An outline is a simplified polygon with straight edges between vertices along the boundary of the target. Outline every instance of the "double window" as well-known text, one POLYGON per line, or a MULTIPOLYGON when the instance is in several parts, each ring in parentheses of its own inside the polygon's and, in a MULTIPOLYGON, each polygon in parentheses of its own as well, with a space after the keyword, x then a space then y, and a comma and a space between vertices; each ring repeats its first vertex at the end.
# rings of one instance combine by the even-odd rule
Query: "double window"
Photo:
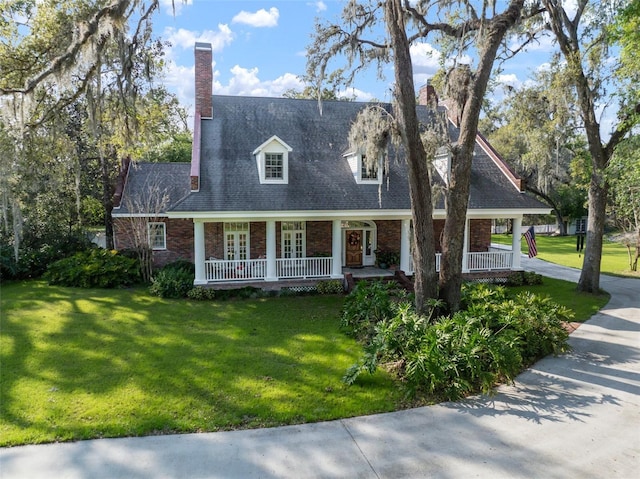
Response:
POLYGON ((282 222, 281 230, 282 234, 281 246, 282 252, 282 258, 304 258, 306 255, 305 226, 305 222, 293 221, 295 222, 282 222))
POLYGON ((148 243, 152 250, 162 250, 166 249, 166 226, 164 222, 149 222, 148 225, 148 243))
POLYGON ((232 222, 230 223, 225 223, 225 260, 245 260, 249 258, 249 222, 232 222))

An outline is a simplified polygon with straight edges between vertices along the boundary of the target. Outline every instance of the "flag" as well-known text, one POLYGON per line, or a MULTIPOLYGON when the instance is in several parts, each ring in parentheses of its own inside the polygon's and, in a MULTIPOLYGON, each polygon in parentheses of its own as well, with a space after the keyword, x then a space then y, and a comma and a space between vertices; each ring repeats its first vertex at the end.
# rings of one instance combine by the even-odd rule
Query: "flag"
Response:
POLYGON ((530 226, 528 230, 524 234, 528 247, 528 257, 531 258, 537 256, 537 249, 535 237, 534 227, 530 226))

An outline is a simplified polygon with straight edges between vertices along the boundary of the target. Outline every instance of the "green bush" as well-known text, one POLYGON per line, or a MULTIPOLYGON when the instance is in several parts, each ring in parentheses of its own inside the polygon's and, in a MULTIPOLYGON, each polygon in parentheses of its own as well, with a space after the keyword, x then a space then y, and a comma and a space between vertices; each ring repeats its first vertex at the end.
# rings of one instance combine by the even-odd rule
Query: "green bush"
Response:
POLYGON ((180 259, 167 264, 161 270, 179 270, 184 271, 193 275, 195 275, 195 264, 187 260, 180 259))
POLYGON ((328 280, 319 282, 316 286, 317 292, 324 295, 337 294, 344 294, 344 288, 343 284, 341 280, 333 279, 335 280, 328 280))
POLYGON ((366 343, 375 335, 375 326, 381 321, 394 315, 391 297, 391 289, 395 286, 391 283, 386 283, 381 281, 369 282, 362 281, 357 283, 353 290, 347 297, 344 304, 342 312, 341 325, 346 333, 366 343))
POLYGON ((163 298, 185 298, 190 290, 193 289, 194 274, 181 267, 168 267, 164 266, 155 276, 150 287, 150 293, 163 298))
POLYGON ((44 277, 51 285, 57 285, 88 288, 94 287, 103 288, 111 288, 129 286, 136 283, 140 280, 138 264, 136 260, 122 256, 116 251, 96 248, 88 251, 79 252, 72 256, 55 262, 49 265, 44 277))
POLYGON ((49 265, 59 260, 70 257, 79 252, 91 250, 95 247, 88 239, 83 232, 74 230, 63 235, 51 235, 44 238, 36 238, 29 234, 22 243, 18 261, 15 260, 13 246, 6 244, 0 244, 0 280, 24 279, 39 278, 47 271, 49 265))
POLYGON ((408 302, 393 306, 394 315, 382 319, 373 326, 374 332, 367 341, 363 358, 349 369, 343 379, 351 385, 363 371, 374 372, 379 363, 393 363, 398 374, 412 394, 420 391, 441 396, 447 399, 455 399, 477 391, 489 392, 498 381, 511 381, 524 367, 549 354, 558 354, 566 351, 568 334, 562 323, 571 319, 570 311, 546 299, 524 292, 511 298, 505 288, 480 285, 464 285, 463 300, 466 308, 451 317, 438 318, 435 322, 416 313, 408 302))
POLYGON ((188 291, 187 296, 189 299, 196 300, 212 300, 216 298, 216 292, 211 288, 206 288, 199 286, 197 286, 188 291))

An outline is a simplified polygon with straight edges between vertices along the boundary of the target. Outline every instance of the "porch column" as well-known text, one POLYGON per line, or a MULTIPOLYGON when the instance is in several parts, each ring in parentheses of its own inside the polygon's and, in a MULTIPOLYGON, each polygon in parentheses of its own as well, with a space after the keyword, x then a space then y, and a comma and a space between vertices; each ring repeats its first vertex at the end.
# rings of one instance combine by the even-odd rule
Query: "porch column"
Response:
POLYGON ((410 233, 411 219, 404 219, 401 223, 401 233, 400 256, 400 269, 406 273, 410 273, 411 254, 410 243, 410 233))
POLYGON ((332 225, 332 255, 333 261, 331 278, 338 279, 343 278, 342 269, 342 237, 341 220, 333 220, 332 225))
POLYGON ((276 224, 275 220, 268 220, 266 223, 266 257, 267 261, 266 268, 266 281, 277 281, 276 260, 276 224))
POLYGON ((463 243, 462 271, 464 273, 469 272, 468 258, 469 248, 469 237, 470 221, 467 217, 465 220, 465 225, 463 243))
POLYGON ((512 270, 521 270, 521 237, 522 221, 522 217, 512 218, 512 270))
POLYGON ((195 274, 194 285, 207 284, 205 266, 205 245, 204 222, 199 220, 194 219, 194 254, 195 274))

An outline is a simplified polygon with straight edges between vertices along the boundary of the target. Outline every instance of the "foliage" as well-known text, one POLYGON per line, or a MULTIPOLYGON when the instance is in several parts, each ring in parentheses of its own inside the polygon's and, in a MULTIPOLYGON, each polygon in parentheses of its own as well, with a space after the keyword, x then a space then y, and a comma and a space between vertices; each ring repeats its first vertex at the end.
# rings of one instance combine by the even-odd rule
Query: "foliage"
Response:
POLYGON ((371 282, 359 281, 346 299, 342 310, 341 321, 341 326, 346 333, 360 341, 367 342, 374 336, 376 325, 393 314, 393 306, 394 298, 401 298, 405 296, 404 290, 399 290, 397 283, 378 281, 371 282))
POLYGON ((208 288, 197 286, 188 291, 187 296, 189 299, 203 301, 207 300, 212 300, 216 299, 216 292, 213 288, 208 288))
POLYGON ((344 290, 343 281, 336 279, 332 280, 327 280, 318 282, 316 286, 317 292, 320 294, 344 294, 344 290))
POLYGON ((194 277, 194 272, 182 262, 178 264, 170 264, 161 269, 152 280, 152 283, 149 290, 151 294, 164 298, 185 298, 189 292, 193 287, 194 277))
POLYGON ((507 279, 506 285, 510 286, 538 285, 543 284, 543 277, 535 272, 530 272, 522 271, 520 272, 512 272, 507 279))
POLYGON ((94 246, 83 231, 75 230, 64 234, 53 231, 42 232, 37 236, 31 233, 31 229, 29 228, 22 244, 18 260, 16 261, 13 247, 9 245, 0 243, 0 280, 38 278, 43 275, 52 262, 71 256, 78 252, 90 249, 94 246))
POLYGON ((363 371, 374 372, 379 364, 391 364, 394 370, 407 385, 410 393, 424 392, 441 396, 447 399, 455 399, 477 391, 489 393, 498 381, 510 381, 523 369, 541 357, 566 351, 568 334, 563 326, 563 322, 571 319, 572 315, 569 310, 552 302, 549 298, 543 298, 525 292, 510 298, 505 288, 478 284, 464 286, 462 298, 467 309, 458 311, 452 316, 441 317, 434 321, 415 312, 410 303, 405 302, 393 307, 393 314, 375 323, 374 332, 367 341, 363 358, 347 370, 343 381, 352 385, 363 371))
POLYGON ((400 265, 400 253, 396 251, 378 249, 375 251, 376 259, 379 264, 383 263, 387 265, 400 265))
POLYGON ((71 257, 60 260, 50 264, 44 277, 51 285, 56 285, 86 288, 113 288, 127 286, 137 283, 140 279, 137 261, 120 255, 117 251, 97 248, 77 253, 71 257))

